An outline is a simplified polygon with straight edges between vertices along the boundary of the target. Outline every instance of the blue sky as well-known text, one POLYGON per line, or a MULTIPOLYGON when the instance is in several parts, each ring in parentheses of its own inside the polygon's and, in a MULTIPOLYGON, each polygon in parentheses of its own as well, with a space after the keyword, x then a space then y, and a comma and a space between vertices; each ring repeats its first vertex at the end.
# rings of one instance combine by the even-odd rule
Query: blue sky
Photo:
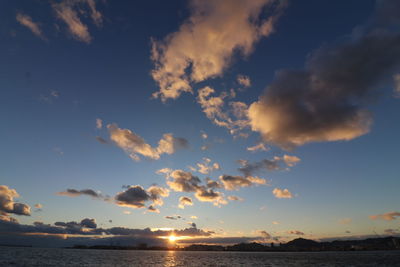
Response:
MULTIPOLYGON (((398 136, 400 132, 397 115, 400 111, 399 100, 396 96, 396 75, 399 71, 400 55, 395 51, 391 56, 393 68, 378 64, 365 88, 339 83, 347 91, 337 98, 324 99, 339 90, 329 76, 340 73, 323 57, 350 44, 361 45, 365 36, 375 38, 378 30, 388 30, 394 37, 399 35, 399 21, 396 17, 388 25, 380 21, 379 7, 394 5, 392 1, 382 1, 381 6, 373 1, 230 1, 164 1, 122 2, 82 0, 60 1, 5 1, 1 3, 0 54, 0 118, 2 122, 0 160, 0 184, 19 193, 10 202, 26 204, 31 209, 29 217, 3 207, 3 219, 13 217, 21 224, 65 222, 93 218, 99 227, 108 228, 119 226, 133 229, 154 228, 186 229, 188 222, 195 222, 197 228, 216 232, 209 237, 259 237, 262 230, 283 241, 296 237, 290 231, 300 231, 302 236, 316 239, 328 237, 359 236, 379 234, 398 233, 399 195, 398 136), (308 66, 327 85, 320 97, 326 101, 324 106, 306 94, 298 105, 316 105, 306 121, 315 119, 317 125, 303 128, 293 122, 301 118, 290 109, 280 109, 302 89, 284 87, 285 83, 276 78, 281 70, 301 70, 308 66), (148 196, 138 202, 118 201, 118 193, 128 193, 129 187, 137 185, 145 190, 154 184, 169 191, 168 196, 160 196, 164 203, 156 207, 158 212, 148 212, 147 207, 157 204, 148 196), (166 181, 174 181, 173 170, 182 170, 201 179, 192 190, 177 190, 166 181), (205 105, 211 105, 210 95, 202 105, 199 96, 206 86, 215 89, 213 95, 225 105, 207 117, 205 105), (191 93, 178 88, 173 97, 160 93, 157 98, 151 96, 156 92, 162 92, 162 82, 174 78, 166 92, 183 80, 188 81, 191 93), (203 190, 223 193, 223 202, 217 206, 195 196, 203 190), (206 174, 189 168, 203 162, 206 157, 220 166, 206 174), (102 195, 98 198, 85 195, 58 194, 68 189, 91 189, 102 195), (170 152, 161 152, 158 142, 166 132, 173 135, 170 152), (368 118, 339 117, 342 107, 361 114, 368 109, 368 118), (235 190, 229 190, 229 184, 221 179, 224 174, 241 178, 235 190), (254 168, 249 176, 240 172, 238 160, 248 160, 245 166, 254 168), (194 205, 180 209, 178 205, 181 196, 190 197, 194 205), (159 155, 152 158, 137 150, 145 144, 159 155), (290 94, 279 105, 271 101, 286 89, 290 94), (203 180, 207 177, 219 182, 219 188, 207 188, 203 180), (244 104, 243 117, 235 117, 236 109, 232 102, 244 104), (272 170, 259 163, 266 159, 278 165, 278 170, 272 170), (274 31, 263 33, 262 27, 268 18, 275 18, 269 25, 274 31), (228 37, 215 43, 208 43, 213 33, 228 37), (261 143, 268 149, 253 152, 246 149, 261 143), (274 189, 290 191, 286 198, 273 193, 274 189), (170 177, 155 173, 162 168, 170 168, 170 177), (217 126, 213 119, 228 120, 227 127, 217 126), (276 110, 278 118, 274 125, 266 126, 276 110), (247 86, 238 82, 241 74, 252 84, 247 86), (284 155, 296 157, 295 162, 285 162, 284 155), (75 15, 75 19, 61 17, 69 12, 75 15), (231 134, 228 125, 235 125, 237 131, 231 134), (142 158, 137 161, 128 156, 133 153, 142 158), (306 141, 293 145, 300 135, 306 141), (242 201, 228 200, 232 195, 240 197, 242 201), (164 218, 178 215, 183 218, 174 220, 164 218), (38 212, 34 205, 39 203, 43 206, 38 212), (96 127, 97 118, 102 121, 101 127, 96 127), (108 143, 100 143, 95 137, 100 137, 108 143), (265 181, 254 183, 254 176, 265 181), (178 145, 178 137, 187 141, 178 145), (145 141, 131 141, 139 136, 145 141), (209 66, 200 71, 200 64, 209 66), (261 110, 256 116, 250 111, 261 110), (189 65, 184 70, 181 62, 189 65), (363 93, 353 95, 352 90, 363 93), (317 67, 313 70, 313 58, 317 67), (318 73, 326 70, 327 75, 318 73)), ((373 47, 363 58, 368 62, 376 62, 387 55, 373 47)), ((357 49, 340 63, 345 68, 351 64, 351 56, 361 51, 357 49)), ((312 92, 312 88, 304 87, 305 92, 312 92)), ((354 77, 359 71, 356 65, 354 77)))

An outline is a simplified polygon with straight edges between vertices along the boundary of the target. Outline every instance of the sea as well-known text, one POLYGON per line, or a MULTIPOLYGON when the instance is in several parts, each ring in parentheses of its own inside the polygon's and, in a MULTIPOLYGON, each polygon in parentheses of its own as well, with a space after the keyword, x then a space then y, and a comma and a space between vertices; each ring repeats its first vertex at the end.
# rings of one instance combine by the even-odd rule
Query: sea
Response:
POLYGON ((176 266, 224 266, 228 267, 237 266, 277 266, 281 267, 314 266, 328 267, 333 266, 357 267, 374 266, 386 266, 391 267, 400 266, 400 251, 324 252, 217 252, 195 251, 152 251, 146 250, 142 251, 138 250, 95 250, 51 248, 0 247, 0 266, 103 266, 163 266, 167 267, 176 266))

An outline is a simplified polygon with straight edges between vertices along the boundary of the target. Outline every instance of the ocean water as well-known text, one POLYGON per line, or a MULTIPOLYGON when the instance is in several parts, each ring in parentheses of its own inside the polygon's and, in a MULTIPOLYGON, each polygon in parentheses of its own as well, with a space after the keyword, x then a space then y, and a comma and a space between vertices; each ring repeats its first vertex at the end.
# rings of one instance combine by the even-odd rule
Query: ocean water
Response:
POLYGON ((52 248, 22 248, 0 247, 0 266, 117 266, 169 266, 225 266, 229 267, 234 266, 278 266, 282 267, 301 266, 319 266, 323 267, 338 266, 343 266, 347 267, 356 266, 386 266, 391 267, 400 266, 400 251, 353 252, 279 252, 209 252, 169 251, 147 251, 95 250, 64 249, 52 248))

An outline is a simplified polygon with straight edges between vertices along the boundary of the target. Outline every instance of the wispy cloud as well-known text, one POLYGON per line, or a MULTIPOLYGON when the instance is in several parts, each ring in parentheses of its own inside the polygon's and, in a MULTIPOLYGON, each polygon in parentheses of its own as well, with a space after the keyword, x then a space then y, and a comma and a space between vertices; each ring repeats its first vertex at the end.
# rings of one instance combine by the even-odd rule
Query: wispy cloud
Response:
POLYGON ((176 150, 187 147, 188 143, 186 139, 180 137, 176 138, 170 133, 164 134, 162 139, 159 140, 157 147, 152 147, 150 144, 146 143, 144 139, 135 133, 130 130, 118 128, 117 124, 109 124, 107 126, 110 135, 110 139, 119 147, 126 151, 133 160, 137 161, 141 160, 140 159, 139 155, 152 159, 159 159, 162 154, 172 154, 176 152, 176 150))
POLYGON ((197 168, 193 167, 189 167, 192 171, 196 171, 202 174, 208 174, 213 171, 216 170, 220 170, 220 166, 219 163, 215 162, 211 164, 212 160, 208 158, 203 158, 203 162, 200 162, 196 164, 197 168))
POLYGON ((264 143, 259 143, 255 145, 250 147, 247 147, 247 150, 252 152, 261 151, 268 151, 268 149, 265 145, 264 143))
POLYGON ((40 27, 39 23, 33 21, 31 17, 28 15, 18 12, 16 16, 16 20, 22 25, 26 27, 31 30, 31 32, 37 36, 38 37, 44 40, 46 39, 40 27))
POLYGON ((85 196, 83 195, 89 196, 93 198, 97 198, 102 199, 105 197, 102 194, 91 189, 84 189, 80 190, 72 189, 67 189, 67 190, 56 193, 57 195, 64 196, 72 197, 85 196))
POLYGON ((96 9, 96 5, 94 0, 65 0, 58 3, 53 3, 53 9, 57 17, 65 23, 68 27, 68 31, 71 35, 75 39, 89 44, 92 40, 92 36, 90 34, 88 26, 81 21, 80 16, 86 13, 86 10, 82 7, 86 4, 88 8, 88 11, 93 22, 98 27, 102 25, 102 14, 96 9))
POLYGON ((379 219, 383 220, 390 221, 397 219, 399 216, 400 218, 400 212, 396 212, 392 211, 394 212, 389 212, 382 214, 373 215, 369 216, 371 218, 369 219, 375 220, 379 219))

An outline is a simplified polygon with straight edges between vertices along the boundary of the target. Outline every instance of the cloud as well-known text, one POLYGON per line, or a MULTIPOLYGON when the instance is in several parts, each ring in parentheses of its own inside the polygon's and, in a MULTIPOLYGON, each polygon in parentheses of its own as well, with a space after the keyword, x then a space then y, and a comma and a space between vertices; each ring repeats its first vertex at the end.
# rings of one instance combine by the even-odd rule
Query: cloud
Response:
POLYGON ((246 88, 251 86, 251 81, 249 77, 245 75, 239 75, 238 74, 237 79, 238 84, 239 84, 246 88))
POLYGON ((91 189, 75 190, 77 189, 67 189, 67 190, 56 193, 56 194, 61 196, 76 197, 80 196, 85 195, 89 196, 93 198, 103 198, 105 197, 101 194, 91 189))
POLYGON ((60 95, 60 93, 59 92, 55 90, 52 90, 46 93, 47 94, 42 94, 39 96, 39 100, 43 102, 45 102, 49 104, 52 104, 54 100, 58 99, 60 95))
POLYGON ((229 199, 227 200, 234 201, 243 201, 244 199, 240 197, 236 196, 232 196, 234 195, 226 197, 229 199))
POLYGON ((145 190, 141 185, 136 185, 134 186, 130 186, 124 191, 119 193, 114 197, 116 204, 120 206, 124 206, 134 208, 144 208, 147 201, 148 202, 152 202, 151 207, 148 211, 155 211, 154 205, 162 206, 163 202, 162 197, 167 197, 169 194, 169 190, 158 186, 152 186, 145 190))
POLYGON ((249 55, 252 51, 255 43, 262 37, 270 35, 286 1, 258 0, 251 1, 231 0, 224 1, 202 0, 191 0, 190 5, 191 16, 180 26, 179 31, 168 35, 163 41, 153 41, 152 56, 155 66, 151 76, 158 83, 160 90, 154 93, 153 97, 159 97, 164 101, 178 98, 182 92, 193 92, 190 84, 199 82, 222 75, 226 68, 230 65, 232 57, 238 52, 245 56, 249 55), (259 17, 267 4, 273 11, 271 16, 265 20, 259 17))
POLYGON ((162 174, 167 176, 168 178, 170 174, 173 170, 169 168, 163 168, 158 170, 157 169, 156 174, 162 174))
POLYGON ((198 177, 193 175, 192 173, 183 171, 184 170, 175 170, 171 172, 169 176, 172 179, 167 181, 167 183, 172 190, 179 192, 195 192, 200 186, 201 181, 198 177))
POLYGON ((198 168, 199 169, 194 168, 194 170, 199 172, 200 173, 204 174, 208 174, 213 171, 216 170, 220 170, 220 166, 218 163, 214 162, 214 163, 210 165, 211 161, 211 159, 207 158, 203 158, 203 162, 199 163, 196 164, 198 168))
MULTIPOLYGON (((141 238, 145 237, 158 239, 173 234, 177 236, 188 236, 193 237, 210 236, 215 233, 212 231, 207 231, 197 228, 194 223, 191 228, 164 230, 152 230, 149 228, 139 229, 120 227, 115 227, 103 229, 104 228, 97 228, 97 224, 95 219, 86 218, 78 222, 74 221, 66 222, 55 222, 54 225, 42 223, 43 222, 36 222, 32 225, 28 225, 20 224, 16 221, 12 220, 0 220, 0 237, 4 234, 11 234, 14 238, 18 236, 18 234, 23 234, 30 233, 30 235, 35 234, 39 236, 45 237, 49 234, 60 235, 62 239, 67 239, 73 237, 74 235, 91 236, 101 239, 108 235, 117 236, 129 236, 137 238, 141 238)), ((85 239, 86 243, 91 239, 85 239)))
POLYGON ((393 74, 394 88, 394 97, 399 98, 400 98, 400 74, 395 74, 394 76, 393 74))
POLYGON ((99 136, 96 136, 95 138, 99 143, 104 144, 108 144, 108 141, 103 138, 99 136))
POLYGON ((400 212, 386 212, 388 213, 374 215, 368 216, 371 218, 369 219, 375 220, 379 219, 382 220, 391 221, 397 219, 399 216, 400 218, 400 212))
POLYGON ((265 145, 264 143, 259 143, 256 145, 251 147, 247 147, 247 150, 252 152, 261 151, 268 151, 268 149, 265 145))
POLYGON ((386 84, 391 76, 399 71, 400 63, 400 35, 398 31, 399 11, 399 5, 393 5, 392 10, 383 8, 391 5, 397 1, 377 1, 378 11, 369 24, 359 28, 350 36, 337 43, 320 47, 309 56, 303 70, 284 70, 277 72, 275 79, 266 89, 256 102, 250 105, 248 113, 252 130, 260 133, 264 140, 288 149, 311 142, 342 141, 352 140, 369 132, 372 121, 371 113, 365 108, 375 91, 386 84), (391 19, 386 19, 390 12, 391 19))
POLYGON ((201 132, 201 138, 203 139, 207 139, 208 138, 208 134, 206 132, 202 131, 201 132))
POLYGON ((83 227, 90 228, 94 229, 98 227, 97 226, 95 219, 92 219, 86 218, 82 220, 80 224, 83 227))
POLYGON ((213 188, 217 188, 217 182, 211 186, 212 180, 208 179, 207 181, 207 185, 202 185, 201 180, 190 172, 188 172, 181 170, 176 170, 162 169, 162 174, 165 174, 167 180, 167 184, 173 191, 180 192, 193 192, 196 199, 202 202, 210 202, 217 206, 228 204, 226 200, 223 193, 213 190, 213 188))
POLYGON ((266 180, 261 178, 249 176, 243 177, 245 176, 239 176, 223 175, 219 177, 219 178, 223 185, 226 190, 237 190, 242 187, 247 187, 255 185, 262 185, 266 184, 266 180))
POLYGON ((283 189, 275 188, 273 191, 274 196, 277 198, 293 198, 293 196, 291 192, 287 189, 283 189))
POLYGON ((272 237, 269 233, 264 230, 260 230, 262 231, 258 231, 261 236, 262 236, 264 240, 268 240, 272 238, 272 237))
POLYGON ((151 200, 153 201, 153 205, 163 206, 163 200, 161 199, 169 196, 169 190, 165 188, 163 188, 159 186, 153 185, 148 188, 147 191, 149 195, 151 200))
POLYGON ((206 180, 206 187, 209 188, 215 189, 216 188, 223 188, 223 185, 219 182, 211 179, 207 177, 206 180))
POLYGON ((298 157, 284 154, 286 155, 282 156, 283 157, 276 156, 272 159, 264 159, 260 161, 252 163, 246 160, 240 160, 237 162, 243 166, 238 169, 238 170, 244 174, 246 176, 250 176, 259 171, 262 170, 274 171, 283 169, 281 165, 282 161, 287 167, 294 167, 301 160, 298 157))
POLYGON ((212 202, 214 206, 226 205, 228 202, 225 200, 224 195, 223 193, 216 191, 215 191, 212 189, 208 189, 204 187, 199 187, 196 192, 195 195, 195 196, 199 201, 204 202, 212 202))
POLYGON ((246 104, 242 102, 234 101, 229 102, 229 108, 225 108, 225 104, 224 100, 229 96, 226 92, 222 92, 219 96, 212 96, 216 92, 212 87, 207 86, 198 90, 197 100, 207 117, 215 124, 221 127, 225 127, 234 135, 249 126, 249 122, 247 116, 247 112, 248 108, 246 104))
POLYGON ((174 215, 176 216, 165 216, 165 219, 173 220, 177 220, 183 218, 179 215, 174 215))
POLYGON ((92 38, 89 32, 88 26, 81 21, 80 16, 83 16, 88 13, 96 26, 100 27, 102 23, 102 14, 96 9, 96 5, 94 0, 65 0, 58 3, 53 3, 52 6, 57 18, 63 21, 67 26, 69 32, 73 38, 79 41, 87 43, 91 42, 92 38), (84 8, 85 4, 86 4, 87 9, 84 8))
POLYGON ((184 196, 182 197, 180 197, 179 200, 179 208, 184 209, 186 205, 187 206, 192 206, 193 204, 193 202, 191 198, 184 196))
POLYGON ((44 40, 46 39, 42 32, 38 23, 34 22, 30 16, 25 14, 18 12, 16 16, 16 20, 22 25, 30 29, 34 35, 35 34, 38 37, 44 40))
POLYGON ((300 231, 296 230, 291 230, 286 232, 289 234, 296 235, 304 235, 304 233, 300 231))
POLYGON ((12 189, 5 185, 0 185, 0 215, 2 212, 5 217, 9 213, 10 213, 18 215, 23 215, 30 216, 30 208, 28 205, 21 203, 15 202, 14 199, 19 197, 19 195, 15 189, 12 189))
POLYGON ((119 128, 116 124, 111 124, 107 125, 108 131, 109 129, 110 138, 116 145, 124 150, 132 159, 137 161, 140 160, 139 155, 152 159, 159 159, 162 154, 172 154, 176 152, 176 150, 187 147, 188 143, 186 139, 182 138, 175 138, 172 134, 168 133, 164 134, 162 139, 159 140, 158 147, 153 147, 145 142, 143 138, 131 131, 127 129, 123 129, 119 128))
POLYGON ((147 211, 156 213, 160 213, 159 209, 156 208, 152 205, 150 205, 147 209, 147 211))
POLYGON ((103 123, 102 119, 98 118, 96 120, 96 128, 98 129, 102 129, 103 125, 103 123))
POLYGON ((281 168, 279 164, 280 158, 276 157, 275 158, 271 160, 267 159, 264 159, 260 161, 252 163, 246 160, 240 160, 239 163, 243 166, 238 169, 238 170, 246 176, 250 176, 257 172, 261 170, 266 170, 271 171, 280 170, 281 168))
POLYGON ((39 203, 38 203, 33 206, 37 209, 34 211, 38 212, 42 211, 43 205, 39 203))
POLYGON ((295 156, 287 155, 285 154, 282 159, 288 167, 292 167, 297 164, 297 163, 301 161, 301 159, 299 157, 295 156))

